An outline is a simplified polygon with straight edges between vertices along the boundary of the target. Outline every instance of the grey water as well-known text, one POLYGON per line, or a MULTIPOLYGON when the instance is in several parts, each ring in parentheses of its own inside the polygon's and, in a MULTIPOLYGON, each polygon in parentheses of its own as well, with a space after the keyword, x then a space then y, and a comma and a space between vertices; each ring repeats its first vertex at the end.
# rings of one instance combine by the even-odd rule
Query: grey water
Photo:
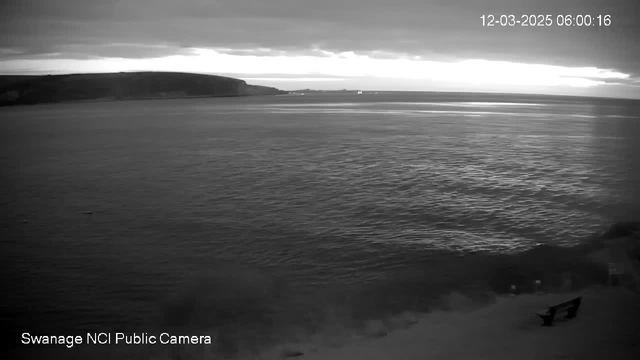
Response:
MULTIPOLYGON (((451 290, 477 279, 458 259, 475 255, 489 262, 532 251, 541 245, 569 249, 616 220, 640 218, 640 104, 632 103, 557 102, 523 98, 520 102, 471 102, 455 99, 432 101, 418 95, 387 94, 383 95, 326 95, 102 102, 0 108, 2 184, 2 322, 15 331, 66 333, 74 331, 132 331, 152 325, 209 328, 230 324, 247 314, 257 317, 284 309, 276 304, 306 294, 384 298, 371 304, 367 317, 391 307, 410 307, 418 293, 451 290)), ((299 315, 321 306, 310 298, 287 308, 299 315)), ((481 272, 487 276, 504 276, 494 287, 512 280, 509 273, 481 272)), ((533 275, 555 252, 541 253, 533 275)))

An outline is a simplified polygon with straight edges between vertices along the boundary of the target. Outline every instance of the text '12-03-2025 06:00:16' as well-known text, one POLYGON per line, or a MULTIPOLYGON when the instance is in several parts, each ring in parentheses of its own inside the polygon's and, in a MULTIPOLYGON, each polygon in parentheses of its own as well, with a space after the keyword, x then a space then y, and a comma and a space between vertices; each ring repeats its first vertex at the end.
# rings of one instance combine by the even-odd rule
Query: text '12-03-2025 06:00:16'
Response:
POLYGON ((608 27, 612 25, 612 20, 611 15, 605 14, 590 15, 586 14, 573 15, 569 14, 551 15, 550 14, 544 15, 527 15, 503 14, 499 15, 493 14, 483 14, 480 18, 483 27, 549 27, 553 26, 564 27, 608 27))

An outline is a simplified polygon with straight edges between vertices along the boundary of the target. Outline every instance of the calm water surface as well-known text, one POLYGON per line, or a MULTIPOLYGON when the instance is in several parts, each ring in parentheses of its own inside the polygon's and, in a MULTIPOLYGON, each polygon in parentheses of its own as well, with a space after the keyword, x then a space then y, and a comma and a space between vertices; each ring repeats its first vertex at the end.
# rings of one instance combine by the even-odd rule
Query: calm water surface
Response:
MULTIPOLYGON (((220 301, 221 293, 243 293, 266 281, 259 276, 282 279, 298 293, 344 285, 353 288, 383 280, 406 269, 471 252, 487 257, 521 253, 542 244, 572 247, 611 222, 640 216, 640 107, 636 105, 594 105, 587 103, 482 103, 430 102, 412 96, 290 96, 241 99, 195 99, 30 106, 0 109, 3 179, 2 253, 5 319, 16 329, 65 328, 96 331, 100 328, 130 330, 175 311, 183 318, 192 316, 166 306, 167 298, 177 297, 190 304, 204 295, 209 303, 220 301)), ((449 265, 445 273, 466 273, 469 268, 449 265)), ((220 318, 215 316, 202 326, 216 326, 220 318)), ((266 301, 252 291, 253 303, 266 301)), ((223 310, 206 308, 208 314, 223 310)))

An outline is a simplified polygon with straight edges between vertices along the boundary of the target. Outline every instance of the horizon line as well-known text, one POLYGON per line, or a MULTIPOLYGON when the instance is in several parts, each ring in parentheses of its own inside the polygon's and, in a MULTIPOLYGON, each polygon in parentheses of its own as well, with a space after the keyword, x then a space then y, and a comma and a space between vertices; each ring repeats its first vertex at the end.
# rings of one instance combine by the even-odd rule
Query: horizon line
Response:
MULTIPOLYGON (((291 90, 279 88, 273 85, 257 85, 260 86, 267 86, 275 88, 282 91, 291 92, 311 91, 312 92, 340 92, 351 91, 355 92, 360 91, 366 92, 421 93, 467 94, 492 95, 502 95, 541 96, 561 98, 588 99, 620 100, 631 101, 640 101, 640 98, 611 96, 581 95, 552 94, 540 93, 485 91, 465 91, 443 90, 384 90, 378 89, 374 90, 352 89, 343 88, 339 89, 325 90, 308 88, 291 90)), ((222 77, 240 80, 250 85, 254 85, 241 78, 211 73, 202 73, 183 71, 157 70, 136 70, 132 71, 96 72, 66 73, 53 73, 31 74, 6 74, 0 73, 0 77, 22 77, 20 76, 29 77, 59 76, 82 75, 118 74, 127 73, 131 74, 140 73, 163 73, 184 74, 222 77)))

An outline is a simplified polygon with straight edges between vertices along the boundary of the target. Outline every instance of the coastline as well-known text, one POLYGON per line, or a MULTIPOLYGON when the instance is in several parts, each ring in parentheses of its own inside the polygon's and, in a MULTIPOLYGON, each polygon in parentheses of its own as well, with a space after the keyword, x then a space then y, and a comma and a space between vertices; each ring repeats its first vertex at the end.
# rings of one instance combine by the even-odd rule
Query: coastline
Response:
POLYGON ((640 330, 640 324, 635 320, 640 318, 640 294, 623 287, 595 287, 579 291, 543 295, 528 294, 515 297, 498 297, 493 305, 474 310, 442 311, 421 315, 418 323, 408 328, 391 331, 388 335, 375 338, 365 336, 353 339, 350 343, 336 348, 315 343, 289 344, 262 356, 261 360, 282 359, 288 353, 302 352, 301 359, 312 360, 350 360, 367 359, 371 360, 404 359, 552 359, 637 359, 640 354, 640 343, 633 343, 640 330), (549 306, 569 300, 578 296, 584 297, 576 319, 565 320, 558 316, 552 327, 541 326, 542 321, 535 313, 549 306))
MULTIPOLYGON (((636 359, 640 356, 640 343, 636 341, 640 330, 640 294, 625 287, 608 287, 596 286, 578 291, 541 294, 526 294, 513 297, 499 295, 492 304, 481 308, 470 308, 458 300, 447 310, 438 310, 427 314, 409 315, 372 326, 366 331, 350 334, 339 329, 309 338, 276 346, 259 354, 253 353, 232 357, 239 360, 275 360, 292 359, 311 360, 409 360, 442 359, 464 360, 479 359, 505 360, 520 359, 549 359, 578 360, 615 359, 619 360, 636 359), (580 295, 584 299, 575 319, 565 319, 559 314, 551 327, 542 326, 542 321, 535 313, 549 306, 572 299, 580 295)), ((60 357, 70 359, 98 359, 131 358, 154 360, 199 359, 219 359, 212 345, 205 344, 175 345, 125 344, 107 347, 94 345, 68 349, 63 346, 47 347, 30 347, 28 353, 20 352, 20 357, 27 359, 48 359, 60 357)))
POLYGON ((192 99, 217 98, 249 98, 262 97, 283 96, 288 94, 258 94, 256 95, 216 95, 170 96, 141 97, 129 98, 108 98, 96 99, 76 100, 72 100, 52 102, 48 102, 17 104, 4 104, 0 103, 0 108, 10 108, 22 106, 50 105, 73 104, 96 103, 123 102, 153 100, 169 100, 192 99))
MULTIPOLYGON (((187 359, 192 360, 215 359, 254 360, 301 359, 310 360, 479 359, 581 359, 636 359, 640 357, 640 343, 636 340, 640 330, 640 266, 634 259, 638 249, 638 235, 627 232, 621 236, 595 238, 593 242, 584 244, 581 254, 606 273, 608 262, 624 260, 626 271, 619 286, 591 284, 584 287, 570 280, 560 288, 552 287, 545 293, 525 293, 513 296, 490 294, 482 300, 459 291, 450 292, 441 296, 438 304, 425 313, 406 312, 390 317, 367 321, 361 329, 347 328, 339 323, 331 324, 314 333, 294 331, 288 339, 265 348, 249 341, 233 344, 234 334, 223 331, 185 332, 177 331, 170 334, 177 336, 175 342, 151 341, 154 332, 139 334, 139 341, 129 333, 129 339, 123 334, 121 343, 96 344, 90 345, 88 341, 72 349, 63 345, 19 347, 9 358, 40 359, 60 358, 75 359, 103 359, 126 358, 165 360, 187 359), (566 320, 563 313, 558 314, 552 327, 542 326, 542 320, 535 314, 551 306, 571 300, 579 296, 583 297, 577 318, 566 320), (224 354, 224 347, 235 348, 234 354, 224 354)), ((257 331, 247 324, 244 330, 257 331)), ((261 333, 255 340, 270 334, 261 333)))
POLYGON ((243 80, 221 76, 189 73, 169 72, 142 72, 101 73, 48 75, 33 77, 25 77, 21 80, 12 81, 11 77, 0 75, 0 106, 8 106, 101 101, 167 99, 208 97, 238 97, 284 94, 288 93, 275 88, 248 84, 243 80))
POLYGON ((599 237, 584 245, 584 256, 594 263, 602 265, 603 271, 607 271, 607 265, 613 261, 623 264, 625 271, 619 286, 592 285, 581 289, 572 288, 571 282, 565 285, 563 290, 538 294, 528 293, 515 296, 499 295, 489 304, 474 304, 473 300, 456 291, 443 298, 443 307, 427 314, 404 316, 389 321, 374 323, 357 336, 335 342, 320 338, 277 347, 259 357, 260 360, 289 359, 293 354, 307 360, 342 360, 483 359, 499 360, 524 359, 640 359, 640 344, 637 340, 640 328, 640 263, 633 260, 638 248, 637 222, 626 225, 615 225, 610 229, 623 228, 620 234, 599 237), (583 300, 575 319, 565 319, 562 313, 556 316, 552 327, 542 326, 542 320, 535 313, 580 296, 583 300))

